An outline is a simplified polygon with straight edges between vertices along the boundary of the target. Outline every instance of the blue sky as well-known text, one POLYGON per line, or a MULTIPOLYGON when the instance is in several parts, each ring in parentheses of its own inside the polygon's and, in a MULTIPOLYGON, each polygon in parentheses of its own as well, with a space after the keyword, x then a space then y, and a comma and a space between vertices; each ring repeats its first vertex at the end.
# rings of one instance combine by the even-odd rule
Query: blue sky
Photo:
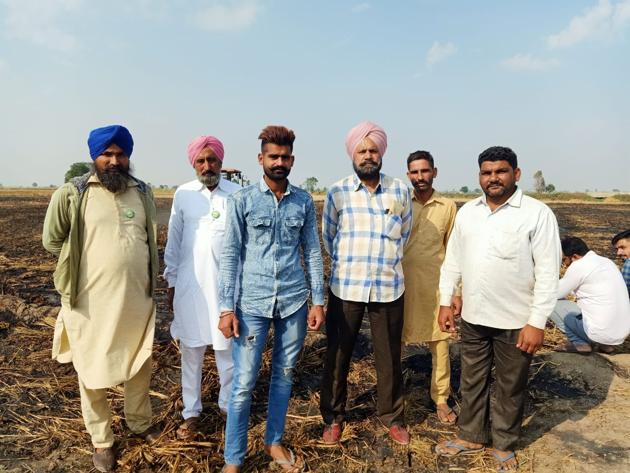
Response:
POLYGON ((132 159, 139 177, 154 184, 176 185, 195 177, 185 155, 188 142, 199 134, 213 134, 225 142, 227 166, 241 168, 253 182, 262 174, 256 160, 259 131, 267 124, 283 124, 296 131, 295 164, 290 179, 297 184, 314 175, 325 187, 352 171, 343 143, 348 129, 365 118, 384 126, 390 141, 383 168, 387 174, 404 177, 406 156, 417 148, 432 151, 439 169, 437 189, 477 188, 477 155, 489 145, 511 146, 519 155, 523 188, 531 189, 533 172, 541 168, 547 181, 562 190, 630 190, 630 0, 494 1, 403 0, 399 1, 168 0, 0 0, 0 182, 4 185, 59 184, 71 163, 89 159, 85 139, 92 128, 114 123, 126 124, 137 142, 132 159))

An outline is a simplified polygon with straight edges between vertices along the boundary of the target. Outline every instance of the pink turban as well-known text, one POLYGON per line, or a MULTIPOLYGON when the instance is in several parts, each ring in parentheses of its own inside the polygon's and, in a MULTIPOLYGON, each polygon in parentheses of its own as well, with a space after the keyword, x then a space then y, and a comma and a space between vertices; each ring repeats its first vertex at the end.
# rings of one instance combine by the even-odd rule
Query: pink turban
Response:
POLYGON ((194 161, 202 150, 206 148, 210 148, 221 162, 224 158, 224 147, 220 140, 212 136, 203 135, 198 137, 191 142, 188 147, 188 156, 190 164, 194 166, 194 161))
POLYGON ((387 136, 384 130, 380 126, 368 121, 364 121, 355 126, 348 132, 345 143, 348 155, 352 158, 354 152, 356 148, 366 137, 373 141, 377 147, 382 158, 385 153, 387 146, 387 136))

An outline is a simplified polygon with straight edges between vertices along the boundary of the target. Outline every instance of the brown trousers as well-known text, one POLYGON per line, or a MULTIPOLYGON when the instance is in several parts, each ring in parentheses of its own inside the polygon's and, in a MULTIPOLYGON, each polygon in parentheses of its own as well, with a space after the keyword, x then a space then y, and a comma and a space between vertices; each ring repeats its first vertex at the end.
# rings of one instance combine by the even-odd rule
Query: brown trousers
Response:
POLYGON ((458 423, 461 439, 472 442, 486 444, 492 440, 492 447, 501 450, 513 450, 520 434, 529 367, 533 356, 522 351, 516 347, 520 329, 500 329, 471 324, 462 320, 461 329, 461 380, 460 387, 462 403, 458 423), (494 398, 491 405, 490 388, 491 370, 494 363, 495 369, 495 381, 494 398))
POLYGON ((403 385, 401 362, 401 341, 404 318, 404 297, 388 303, 371 302, 367 303, 341 300, 330 291, 326 322, 327 346, 320 398, 320 409, 324 422, 328 424, 345 422, 345 407, 347 399, 347 381, 354 345, 361 326, 364 314, 367 308, 370 323, 377 375, 377 414, 384 425, 388 427, 395 424, 404 425, 404 408, 403 385))

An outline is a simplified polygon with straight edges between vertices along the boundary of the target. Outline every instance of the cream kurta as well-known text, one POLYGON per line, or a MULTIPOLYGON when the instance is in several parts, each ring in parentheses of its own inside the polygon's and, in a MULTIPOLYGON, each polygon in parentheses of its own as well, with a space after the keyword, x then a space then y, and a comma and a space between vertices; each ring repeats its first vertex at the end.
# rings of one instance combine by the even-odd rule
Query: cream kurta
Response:
POLYGON ((455 201, 442 197, 435 191, 425 205, 419 202, 414 195, 412 200, 413 220, 410 238, 405 248, 403 260, 403 269, 405 281, 405 301, 403 343, 415 343, 448 339, 450 334, 441 331, 437 322, 439 307, 439 286, 440 270, 445 255, 446 245, 453 227, 456 213, 455 201))
POLYGON ((82 238, 82 254, 80 263, 76 303, 72 310, 63 304, 56 323, 52 356, 62 363, 72 361, 80 379, 90 389, 106 388, 126 381, 133 377, 151 355, 155 321, 155 309, 153 301, 148 295, 150 282, 150 261, 145 212, 135 182, 130 181, 128 190, 122 194, 113 194, 101 185, 96 177, 92 176, 86 191, 85 228, 82 238))

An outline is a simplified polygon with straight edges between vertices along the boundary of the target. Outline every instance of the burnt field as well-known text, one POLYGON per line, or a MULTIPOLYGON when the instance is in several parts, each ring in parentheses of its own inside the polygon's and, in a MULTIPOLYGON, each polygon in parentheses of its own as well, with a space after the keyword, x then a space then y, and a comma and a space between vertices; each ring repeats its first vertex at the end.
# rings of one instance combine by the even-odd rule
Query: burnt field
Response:
MULTIPOLYGON (((50 191, 0 191, 0 471, 65 472, 90 471, 92 447, 82 422, 76 375, 71 364, 62 365, 50 359, 52 333, 59 302, 51 280, 56 260, 41 247, 41 229, 50 191)), ((294 390, 287 421, 286 442, 305 457, 312 472, 494 471, 492 459, 484 453, 462 459, 436 459, 431 450, 436 443, 457 431, 438 422, 428 392, 431 363, 427 348, 415 347, 405 350, 404 367, 407 397, 407 419, 413 439, 409 448, 392 445, 375 415, 376 380, 368 326, 358 341, 349 380, 349 421, 340 446, 328 447, 319 443, 321 424, 318 407, 318 387, 326 336, 309 333, 296 373, 294 390)), ((609 357, 550 353, 550 347, 564 338, 550 327, 545 346, 532 365, 523 437, 519 455, 523 471, 630 471, 630 429, 626 424, 630 414, 629 341, 609 357)), ((168 331, 171 316, 166 309, 166 286, 162 279, 157 293, 158 319, 154 349, 152 396, 155 417, 165 429, 161 441, 150 447, 129 436, 122 417, 122 389, 111 390, 119 463, 117 471, 136 472, 218 472, 222 463, 223 420, 216 405, 218 382, 211 349, 207 351, 203 385, 204 392, 203 435, 195 442, 175 441, 175 430, 180 420, 179 352, 168 331)), ((551 203, 563 233, 582 237, 596 252, 614 259, 610 236, 629 226, 629 204, 551 203)), ((270 353, 266 353, 252 407, 249 449, 244 471, 267 472, 269 459, 263 453, 264 422, 270 353)), ((160 251, 162 256, 171 198, 158 198, 160 251)), ((454 401, 457 401, 459 368, 457 341, 452 343, 454 401)))

